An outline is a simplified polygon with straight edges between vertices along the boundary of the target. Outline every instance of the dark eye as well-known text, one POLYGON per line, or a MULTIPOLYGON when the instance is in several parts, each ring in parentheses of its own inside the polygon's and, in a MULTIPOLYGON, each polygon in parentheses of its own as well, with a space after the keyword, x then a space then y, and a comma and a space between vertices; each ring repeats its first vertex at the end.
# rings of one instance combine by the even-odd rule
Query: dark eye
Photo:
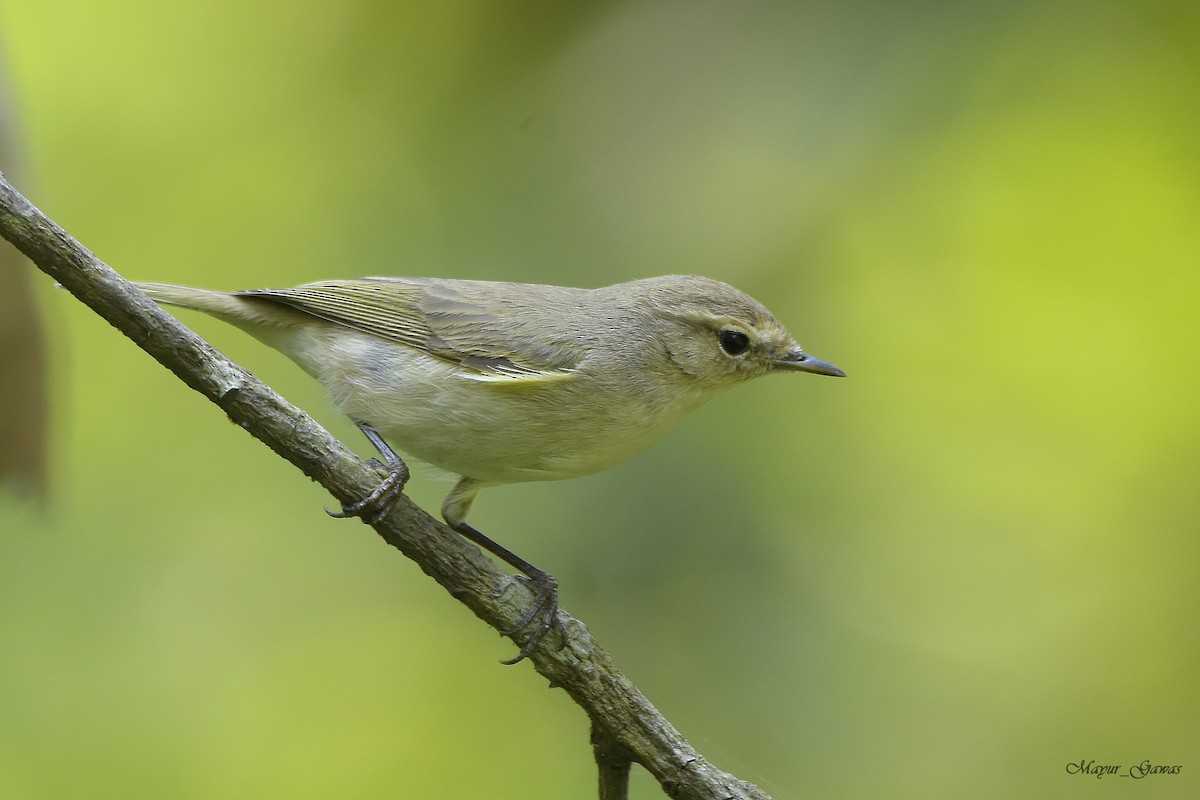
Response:
POLYGON ((728 355, 737 356, 745 352, 749 347, 750 341, 748 336, 744 332, 733 330, 722 330, 718 332, 718 339, 721 347, 728 355))

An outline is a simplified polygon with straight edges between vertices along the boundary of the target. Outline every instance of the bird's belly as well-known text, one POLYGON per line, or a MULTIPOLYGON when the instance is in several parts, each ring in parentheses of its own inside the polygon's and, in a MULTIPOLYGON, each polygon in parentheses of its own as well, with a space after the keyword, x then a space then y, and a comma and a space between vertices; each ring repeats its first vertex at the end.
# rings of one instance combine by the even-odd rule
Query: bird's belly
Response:
POLYGON ((701 398, 678 398, 678 402, 650 404, 631 392, 606 392, 582 378, 511 386, 473 380, 454 364, 405 348, 365 338, 359 341, 353 357, 336 359, 342 369, 321 369, 320 376, 339 410, 357 420, 372 424, 395 448, 442 469, 489 483, 558 479, 592 473, 621 463, 650 445, 700 402, 701 398))

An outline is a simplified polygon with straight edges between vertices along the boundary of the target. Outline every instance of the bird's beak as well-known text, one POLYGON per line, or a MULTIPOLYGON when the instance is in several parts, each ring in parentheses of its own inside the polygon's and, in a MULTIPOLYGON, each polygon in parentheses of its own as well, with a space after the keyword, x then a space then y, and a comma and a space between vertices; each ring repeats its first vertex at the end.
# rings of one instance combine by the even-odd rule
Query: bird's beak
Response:
POLYGON ((845 372, 834 365, 805 353, 797 348, 778 358, 770 360, 771 366, 778 369, 801 371, 822 375, 845 377, 845 372))

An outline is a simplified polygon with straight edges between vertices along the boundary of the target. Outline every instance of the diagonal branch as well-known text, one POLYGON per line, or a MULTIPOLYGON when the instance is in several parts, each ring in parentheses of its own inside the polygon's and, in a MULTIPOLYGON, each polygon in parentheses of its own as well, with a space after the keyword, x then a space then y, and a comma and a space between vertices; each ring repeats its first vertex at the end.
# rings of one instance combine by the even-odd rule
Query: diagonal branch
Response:
MULTIPOLYGON (((33 206, 0 175, 0 234, 24 252, 35 264, 191 387, 221 407, 230 419, 325 488, 341 503, 353 502, 369 493, 379 483, 380 475, 302 411, 220 353, 160 308, 33 206)), ((607 782, 612 797, 623 796, 621 770, 632 760, 647 768, 670 797, 697 800, 770 800, 759 788, 716 769, 698 753, 619 670, 581 622, 564 614, 568 640, 561 649, 549 641, 535 648, 530 658, 537 671, 563 690, 590 716, 599 767, 617 774, 607 782)), ((476 615, 498 631, 513 628, 533 599, 531 593, 464 539, 401 496, 391 513, 372 527, 387 542, 415 562, 476 615)), ((527 631, 512 635, 518 646, 524 642, 527 631)))

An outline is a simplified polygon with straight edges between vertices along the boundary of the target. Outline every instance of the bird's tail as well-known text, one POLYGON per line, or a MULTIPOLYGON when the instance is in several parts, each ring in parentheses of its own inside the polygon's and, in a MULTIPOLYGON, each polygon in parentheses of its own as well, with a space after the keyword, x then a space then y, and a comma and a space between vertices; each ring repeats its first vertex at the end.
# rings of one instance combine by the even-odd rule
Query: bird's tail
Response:
POLYGON ((264 297, 247 295, 237 292, 231 293, 167 284, 139 282, 135 284, 152 299, 161 304, 177 306, 204 312, 240 327, 257 336, 266 329, 289 329, 313 322, 313 317, 264 297))
POLYGON ((141 290, 158 303, 200 311, 232 324, 293 359, 308 373, 319 377, 321 362, 313 359, 313 353, 320 354, 320 348, 314 349, 310 334, 318 320, 310 315, 262 297, 158 283, 135 283, 141 290))
POLYGON ((201 311, 220 316, 244 317, 246 303, 242 298, 223 292, 168 284, 145 282, 139 282, 134 284, 152 299, 161 304, 177 306, 201 311))

